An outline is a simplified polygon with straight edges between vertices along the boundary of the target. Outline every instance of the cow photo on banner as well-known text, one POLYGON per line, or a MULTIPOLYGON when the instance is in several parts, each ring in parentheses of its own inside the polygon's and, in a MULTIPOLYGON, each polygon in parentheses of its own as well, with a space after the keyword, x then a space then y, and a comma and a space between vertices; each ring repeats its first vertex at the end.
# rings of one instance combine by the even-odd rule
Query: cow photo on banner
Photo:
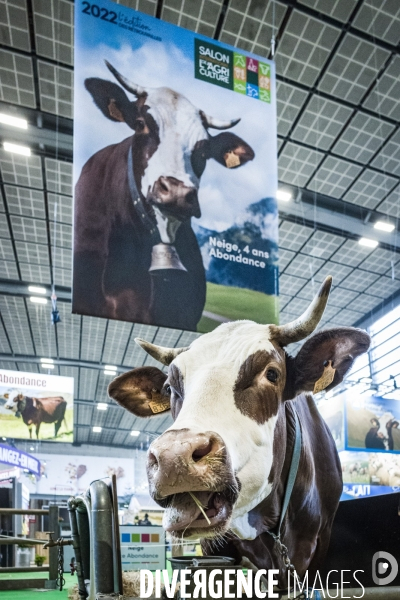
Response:
POLYGON ((366 449, 381 452, 400 452, 400 404, 398 400, 379 396, 370 391, 362 394, 356 394, 346 391, 343 395, 345 399, 346 411, 346 449, 366 449))
POLYGON ((91 3, 78 0, 75 5, 74 184, 74 246, 73 309, 75 313, 203 332, 210 331, 222 322, 249 317, 261 323, 276 323, 278 318, 278 219, 276 199, 277 173, 275 86, 274 63, 106 0, 91 3))
POLYGON ((70 377, 48 375, 40 373, 30 373, 19 371, 12 371, 0 369, 0 436, 4 438, 26 439, 68 442, 73 442, 73 407, 74 379, 70 377))

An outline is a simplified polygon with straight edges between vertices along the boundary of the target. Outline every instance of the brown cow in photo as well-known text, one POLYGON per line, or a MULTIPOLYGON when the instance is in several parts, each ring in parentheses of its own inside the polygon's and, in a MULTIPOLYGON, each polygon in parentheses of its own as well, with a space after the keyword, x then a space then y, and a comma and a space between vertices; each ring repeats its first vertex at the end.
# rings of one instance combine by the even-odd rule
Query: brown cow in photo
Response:
POLYGON ((54 437, 56 438, 62 423, 65 418, 65 413, 67 406, 66 400, 62 397, 35 398, 26 396, 22 394, 18 394, 6 402, 5 408, 13 411, 17 417, 22 417, 24 423, 28 426, 30 438, 32 439, 32 426, 34 425, 36 429, 36 438, 39 439, 39 432, 41 423, 55 423, 55 429, 54 437))

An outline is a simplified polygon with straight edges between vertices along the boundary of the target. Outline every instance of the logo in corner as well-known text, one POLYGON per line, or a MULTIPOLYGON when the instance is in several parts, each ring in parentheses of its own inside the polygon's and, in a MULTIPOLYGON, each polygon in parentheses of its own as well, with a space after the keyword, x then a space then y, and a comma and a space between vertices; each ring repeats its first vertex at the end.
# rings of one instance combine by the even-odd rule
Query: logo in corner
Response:
POLYGON ((388 585, 394 581, 397 576, 399 568, 397 561, 393 555, 384 551, 380 551, 375 553, 372 560, 372 578, 375 584, 381 586, 388 585))

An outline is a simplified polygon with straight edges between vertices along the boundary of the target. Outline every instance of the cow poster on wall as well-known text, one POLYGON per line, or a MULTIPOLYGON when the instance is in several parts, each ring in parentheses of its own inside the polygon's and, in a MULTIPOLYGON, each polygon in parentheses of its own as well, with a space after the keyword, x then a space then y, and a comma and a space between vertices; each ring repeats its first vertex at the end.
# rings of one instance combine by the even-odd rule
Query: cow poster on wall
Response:
POLYGON ((36 457, 40 460, 41 468, 41 477, 28 484, 31 494, 48 495, 74 495, 84 493, 94 480, 107 477, 116 476, 117 492, 119 497, 130 496, 134 491, 134 459, 130 458, 74 455, 72 454, 66 455, 38 453, 36 457))
POLYGON ((6 370, 0 369, 0 437, 9 438, 69 442, 73 442, 73 406, 74 378, 68 377, 6 370))
POLYGON ((94 3, 78 0, 75 5, 74 183, 75 181, 73 307, 75 313, 204 332, 225 321, 248 318, 264 324, 278 321, 278 220, 276 200, 277 169, 275 87, 274 63, 106 0, 94 3))
POLYGON ((346 393, 346 449, 363 449, 375 452, 400 452, 400 401, 377 396, 370 392, 353 395, 349 389, 346 393))

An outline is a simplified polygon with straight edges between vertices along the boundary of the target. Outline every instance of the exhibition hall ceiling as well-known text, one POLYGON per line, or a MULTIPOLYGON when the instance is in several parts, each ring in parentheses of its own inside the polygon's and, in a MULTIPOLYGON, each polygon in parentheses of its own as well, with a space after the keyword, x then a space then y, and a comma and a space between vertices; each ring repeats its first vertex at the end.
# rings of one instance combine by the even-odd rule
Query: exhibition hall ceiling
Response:
MULTIPOLYGON (((122 4, 271 59, 271 37, 275 32, 276 48, 278 115, 279 186, 291 192, 292 200, 280 203, 280 267, 281 323, 295 318, 305 309, 317 287, 327 274, 333 274, 335 287, 322 323, 326 327, 358 324, 385 305, 393 306, 399 302, 400 278, 400 251, 398 247, 398 219, 400 215, 400 2, 393 0, 123 0, 122 4), (396 227, 390 234, 373 228, 376 220, 392 222, 396 227), (379 241, 377 248, 359 245, 360 236, 379 241)), ((133 342, 136 336, 167 346, 187 346, 198 334, 71 314, 73 44, 73 2, 68 0, 0 0, 0 111, 29 119, 27 131, 0 125, 0 140, 28 144, 33 149, 30 158, 0 150, 0 312, 0 368, 40 372, 40 357, 51 357, 56 363, 52 373, 75 377, 75 436, 77 443, 97 443, 130 447, 147 443, 147 437, 164 429, 170 417, 138 420, 110 404, 106 411, 97 410, 96 402, 109 402, 105 392, 111 377, 104 374, 104 364, 116 365, 121 372, 134 366, 156 364, 133 342), (50 307, 30 303, 27 285, 55 285, 62 322, 56 327, 50 325, 50 307), (130 436, 132 429, 144 432, 138 437, 130 436), (101 433, 92 432, 93 425, 102 427, 101 433)))

